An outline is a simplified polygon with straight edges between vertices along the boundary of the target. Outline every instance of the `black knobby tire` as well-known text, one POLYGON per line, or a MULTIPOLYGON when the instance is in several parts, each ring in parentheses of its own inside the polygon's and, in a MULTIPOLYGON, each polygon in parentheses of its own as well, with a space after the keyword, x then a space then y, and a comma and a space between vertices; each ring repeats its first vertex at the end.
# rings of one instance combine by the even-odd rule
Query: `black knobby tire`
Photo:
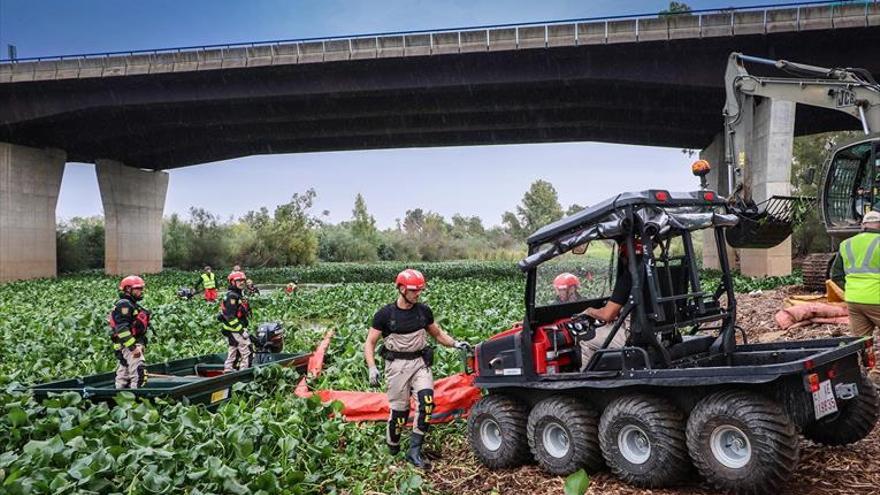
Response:
POLYGON ((554 396, 543 400, 534 407, 528 417, 528 441, 533 457, 544 470, 554 475, 566 475, 583 468, 589 472, 593 472, 602 468, 604 464, 598 440, 598 428, 599 416, 597 412, 582 402, 572 397, 554 396))
POLYGON ((825 291, 825 281, 831 278, 831 269, 836 253, 814 253, 806 256, 803 260, 801 264, 803 284, 806 289, 814 291, 825 291))
POLYGON ((880 400, 876 389, 872 381, 866 375, 861 375, 858 385, 858 396, 843 403, 837 413, 805 426, 803 433, 804 437, 817 443, 832 446, 840 446, 854 443, 868 436, 880 417, 880 400))
POLYGON ((719 490, 736 494, 755 494, 772 493, 780 489, 797 466, 799 458, 799 441, 796 427, 780 405, 769 399, 756 394, 742 391, 723 391, 708 396, 701 400, 691 412, 687 425, 687 442, 690 455, 697 469, 704 478, 719 490))
POLYGON ((497 394, 489 394, 480 399, 471 410, 468 420, 468 439, 475 456, 486 466, 493 469, 513 467, 520 465, 528 459, 529 453, 526 431, 528 409, 524 404, 508 396, 497 394))
POLYGON ((670 402, 665 399, 648 395, 636 394, 621 397, 611 402, 602 414, 599 429, 599 437, 602 452, 606 462, 616 476, 628 483, 643 487, 660 487, 676 483, 687 477, 690 467, 685 438, 685 415, 670 402))

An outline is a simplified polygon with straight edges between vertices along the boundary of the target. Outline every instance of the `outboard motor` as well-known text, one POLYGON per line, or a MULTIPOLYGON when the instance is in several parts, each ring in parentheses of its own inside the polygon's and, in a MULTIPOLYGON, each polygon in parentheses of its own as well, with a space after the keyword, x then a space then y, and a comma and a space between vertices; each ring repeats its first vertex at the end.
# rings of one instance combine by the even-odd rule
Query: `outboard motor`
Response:
POLYGON ((194 297, 196 293, 194 289, 187 287, 182 287, 177 290, 177 296, 181 299, 191 300, 194 297))
POLYGON ((284 337, 284 330, 281 322, 265 322, 260 324, 256 331, 249 334, 250 339, 255 353, 254 364, 263 364, 273 361, 270 354, 280 353, 283 349, 284 337))

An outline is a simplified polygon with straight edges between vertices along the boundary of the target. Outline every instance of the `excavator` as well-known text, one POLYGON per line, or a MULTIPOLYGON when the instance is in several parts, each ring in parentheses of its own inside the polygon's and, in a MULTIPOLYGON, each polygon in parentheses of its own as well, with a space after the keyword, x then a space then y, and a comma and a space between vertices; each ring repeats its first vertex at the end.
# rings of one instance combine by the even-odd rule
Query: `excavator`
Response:
MULTIPOLYGON (((735 248, 768 248, 778 245, 791 235, 798 207, 809 207, 815 199, 825 229, 835 247, 843 240, 859 232, 861 219, 865 212, 880 209, 880 86, 867 70, 856 68, 826 68, 782 60, 774 60, 733 53, 729 57, 725 77, 726 101, 723 113, 725 126, 725 161, 728 173, 729 200, 740 218, 739 226, 728 230, 728 243, 735 248), (753 115, 761 97, 844 112, 859 121, 865 135, 835 148, 824 168, 825 172, 817 198, 807 198, 776 195, 765 198, 757 197, 751 187, 750 150, 746 144, 753 129, 753 115), (767 77, 750 74, 745 64, 768 66, 784 73, 785 77, 767 77)), ((829 278, 835 252, 809 255, 802 266, 805 287, 821 290, 829 278)))

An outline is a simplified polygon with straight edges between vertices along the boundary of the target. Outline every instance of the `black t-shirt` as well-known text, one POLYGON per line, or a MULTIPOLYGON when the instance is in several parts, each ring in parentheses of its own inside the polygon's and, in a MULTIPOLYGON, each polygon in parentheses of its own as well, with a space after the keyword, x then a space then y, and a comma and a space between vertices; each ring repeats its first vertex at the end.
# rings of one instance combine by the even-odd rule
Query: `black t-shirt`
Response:
POLYGON ((632 279, 627 265, 619 258, 615 283, 612 294, 609 299, 610 301, 624 306, 628 301, 632 287, 632 279))
POLYGON ((379 309, 373 318, 372 327, 381 331, 384 337, 392 333, 401 334, 407 334, 426 329, 430 325, 434 322, 434 318, 433 313, 429 306, 421 303, 417 303, 411 308, 406 310, 398 307, 396 303, 391 303, 379 309))

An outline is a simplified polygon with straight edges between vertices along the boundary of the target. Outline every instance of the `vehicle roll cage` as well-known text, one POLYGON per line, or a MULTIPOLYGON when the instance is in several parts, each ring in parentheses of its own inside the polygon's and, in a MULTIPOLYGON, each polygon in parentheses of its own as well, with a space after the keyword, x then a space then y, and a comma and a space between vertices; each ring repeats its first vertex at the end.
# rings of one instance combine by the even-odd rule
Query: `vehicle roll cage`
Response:
MULTIPOLYGON (((703 207, 707 210, 716 209, 727 212, 725 200, 710 191, 687 193, 671 193, 651 190, 637 193, 625 193, 547 226, 528 237, 529 256, 519 264, 526 271, 525 310, 522 336, 523 372, 526 378, 537 379, 532 355, 533 333, 539 326, 549 323, 535 304, 538 266, 572 249, 572 242, 564 246, 565 239, 596 226, 611 215, 616 218, 619 229, 606 229, 608 236, 600 232, 589 240, 607 239, 625 245, 627 253, 636 253, 636 239, 641 241, 644 255, 636 257, 637 263, 627 263, 627 272, 632 281, 631 293, 610 333, 587 366, 587 373, 604 354, 616 352, 623 355, 636 353, 644 357, 645 367, 651 367, 648 350, 655 350, 657 366, 671 367, 672 359, 664 341, 674 343, 681 340, 680 328, 694 328, 704 323, 720 321, 718 336, 712 344, 710 354, 730 354, 735 348, 736 302, 726 247, 725 228, 731 224, 719 224, 697 227, 692 230, 712 228, 722 276, 720 285, 712 294, 702 290, 691 229, 680 226, 667 226, 661 230, 657 225, 645 221, 639 213, 641 208, 663 209, 689 207, 703 207), (621 349, 607 349, 628 316, 631 320, 628 346, 621 349), (675 236, 682 239, 683 255, 670 256, 670 243, 675 236), (722 295, 727 295, 727 307, 722 309, 719 302, 722 295), (547 254, 548 245, 556 249, 551 256, 547 254), (654 254, 655 246, 660 246, 659 256, 654 254), (678 276, 678 285, 672 278, 678 276)), ((607 297, 580 301, 581 306, 599 307, 606 302, 607 297)))

